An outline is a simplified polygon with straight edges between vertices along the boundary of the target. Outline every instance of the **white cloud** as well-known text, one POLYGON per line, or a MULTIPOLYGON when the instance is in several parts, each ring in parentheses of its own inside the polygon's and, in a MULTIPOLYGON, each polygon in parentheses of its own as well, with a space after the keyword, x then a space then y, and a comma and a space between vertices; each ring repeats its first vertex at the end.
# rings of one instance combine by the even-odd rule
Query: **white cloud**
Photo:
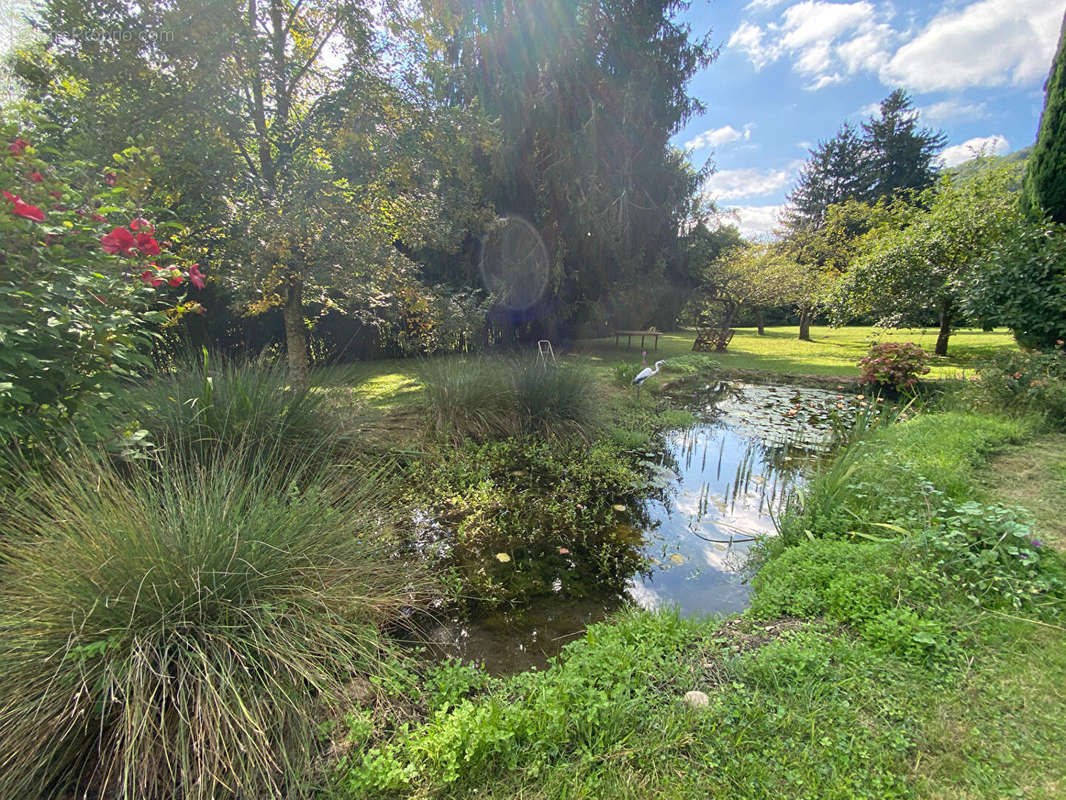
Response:
POLYGON ((865 105, 858 109, 852 116, 855 117, 860 117, 864 119, 874 116, 879 116, 881 106, 880 102, 873 102, 865 105))
POLYGON ((981 86, 1026 85, 1042 81, 1047 74, 1059 33, 1064 4, 1047 0, 980 0, 960 9, 939 14, 913 39, 900 47, 880 71, 881 80, 888 85, 903 85, 920 92, 981 86))
POLYGON ((742 169, 724 170, 712 174, 704 184, 704 192, 710 198, 719 201, 724 201, 769 195, 779 191, 788 183, 789 176, 786 170, 743 168, 742 169))
POLYGON ((1009 152, 1009 142, 1003 135, 993 135, 986 137, 976 137, 959 144, 944 149, 939 157, 942 164, 946 167, 956 166, 981 155, 1002 155, 1009 152))
POLYGON ((763 45, 764 31, 758 26, 744 21, 732 35, 727 43, 727 47, 734 47, 744 51, 752 62, 757 71, 781 57, 781 49, 774 45, 763 45))
POLYGON ((778 219, 785 206, 781 205, 742 206, 732 209, 732 213, 737 220, 737 224, 741 233, 745 238, 765 240, 771 238, 774 230, 779 224, 778 219))
POLYGON ((896 36, 885 20, 885 15, 869 0, 846 3, 805 0, 785 10, 779 23, 769 23, 765 28, 744 21, 732 35, 727 46, 741 50, 748 56, 757 70, 785 56, 792 59, 794 70, 810 79, 807 89, 816 90, 842 81, 859 70, 877 71, 887 63, 890 57, 889 48, 896 36))
POLYGON ((708 147, 716 147, 742 139, 750 141, 753 123, 746 123, 740 131, 729 125, 703 132, 684 144, 686 150, 696 150, 708 147))
POLYGON ((967 103, 960 99, 954 98, 918 108, 923 119, 928 122, 937 123, 950 121, 956 122, 983 119, 988 116, 987 109, 985 103, 967 103))

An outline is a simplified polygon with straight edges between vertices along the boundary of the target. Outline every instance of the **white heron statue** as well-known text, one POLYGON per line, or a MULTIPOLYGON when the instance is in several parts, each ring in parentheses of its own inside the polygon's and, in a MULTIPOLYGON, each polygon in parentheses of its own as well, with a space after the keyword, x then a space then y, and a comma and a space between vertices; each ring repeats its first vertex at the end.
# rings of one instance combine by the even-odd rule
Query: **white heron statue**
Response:
POLYGON ((660 366, 667 362, 664 360, 660 360, 655 362, 654 368, 650 367, 646 367, 637 374, 633 380, 632 383, 637 386, 637 392, 639 397, 640 388, 646 380, 659 372, 660 366))

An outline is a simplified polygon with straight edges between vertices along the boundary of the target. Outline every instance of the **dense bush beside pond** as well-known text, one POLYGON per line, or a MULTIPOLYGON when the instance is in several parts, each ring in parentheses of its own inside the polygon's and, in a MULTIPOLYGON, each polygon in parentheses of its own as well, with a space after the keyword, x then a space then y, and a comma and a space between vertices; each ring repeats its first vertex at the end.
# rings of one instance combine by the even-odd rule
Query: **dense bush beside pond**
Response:
POLYGON ((640 536, 628 523, 646 489, 646 481, 616 444, 605 441, 566 445, 529 436, 481 444, 471 442, 412 465, 408 478, 410 504, 430 510, 432 516, 443 520, 456 531, 450 556, 461 574, 466 591, 486 604, 550 593, 556 580, 565 594, 576 597, 610 588, 619 589, 641 563, 635 546, 640 536))
POLYGON ((417 567, 389 558, 382 540, 382 521, 374 500, 381 476, 338 472, 294 464, 261 441, 253 457, 235 451, 200 460, 179 456, 152 466, 138 462, 119 471, 88 456, 55 463, 49 475, 25 477, 22 501, 5 512, 2 535, 3 574, 0 583, 0 797, 84 796, 153 798, 296 797, 303 794, 319 721, 335 704, 354 675, 386 669, 379 627, 424 598, 425 581, 417 567))
POLYGON ((1011 414, 1028 413, 1042 415, 1050 425, 1060 428, 1066 426, 1066 352, 1061 342, 1048 352, 1027 352, 1011 350, 996 354, 982 365, 971 389, 976 395, 978 402, 997 411, 1011 414))

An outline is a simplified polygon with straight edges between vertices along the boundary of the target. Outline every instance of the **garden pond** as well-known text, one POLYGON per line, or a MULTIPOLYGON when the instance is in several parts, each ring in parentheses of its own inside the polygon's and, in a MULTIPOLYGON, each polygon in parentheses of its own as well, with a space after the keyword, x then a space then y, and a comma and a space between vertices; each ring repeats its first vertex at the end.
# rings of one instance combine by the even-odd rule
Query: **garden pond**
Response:
POLYGON ((624 592, 589 598, 542 597, 523 609, 494 611, 474 619, 453 619, 438 626, 429 637, 445 653, 481 663, 492 673, 507 674, 546 664, 563 646, 628 601, 650 610, 675 605, 684 614, 727 614, 744 610, 750 590, 746 565, 751 547, 762 537, 775 535, 775 520, 785 508, 789 497, 832 444, 834 430, 851 422, 870 407, 865 397, 819 389, 683 380, 669 392, 672 401, 696 414, 696 424, 666 432, 661 450, 642 454, 651 478, 651 489, 638 520, 622 524, 617 532, 642 552, 646 567, 630 578, 624 592))

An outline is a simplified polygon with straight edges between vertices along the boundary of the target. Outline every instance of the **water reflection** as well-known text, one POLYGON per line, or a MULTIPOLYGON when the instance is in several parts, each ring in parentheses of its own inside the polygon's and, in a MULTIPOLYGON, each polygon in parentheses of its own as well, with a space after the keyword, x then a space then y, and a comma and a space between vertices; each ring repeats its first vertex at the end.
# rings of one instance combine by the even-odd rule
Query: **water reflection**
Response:
MULTIPOLYGON (((630 600, 647 609, 676 604, 683 613, 733 613, 746 607, 750 590, 744 565, 754 540, 775 533, 775 519, 785 507, 790 492, 803 482, 803 470, 827 448, 843 397, 821 390, 717 383, 691 389, 679 400, 697 412, 699 420, 695 426, 666 435, 664 452, 653 462, 646 462, 656 491, 631 523, 620 523, 614 534, 643 551, 651 567, 631 579, 625 591, 630 600)), ((469 619, 438 620, 430 637, 442 655, 454 655, 482 663, 492 674, 510 673, 542 665, 592 623, 603 619, 622 602, 617 596, 579 599, 569 598, 559 584, 552 595, 537 599, 531 606, 469 619)))
POLYGON ((830 437, 830 421, 838 396, 830 392, 789 387, 731 386, 716 384, 693 396, 700 410, 700 423, 689 429, 668 434, 663 464, 677 474, 677 479, 645 504, 651 521, 645 536, 645 550, 653 567, 632 579, 626 593, 635 602, 648 610, 668 604, 678 605, 683 613, 732 613, 745 608, 750 590, 744 568, 753 541, 775 532, 775 519, 781 514, 791 491, 803 481, 801 468, 826 448, 830 437))

